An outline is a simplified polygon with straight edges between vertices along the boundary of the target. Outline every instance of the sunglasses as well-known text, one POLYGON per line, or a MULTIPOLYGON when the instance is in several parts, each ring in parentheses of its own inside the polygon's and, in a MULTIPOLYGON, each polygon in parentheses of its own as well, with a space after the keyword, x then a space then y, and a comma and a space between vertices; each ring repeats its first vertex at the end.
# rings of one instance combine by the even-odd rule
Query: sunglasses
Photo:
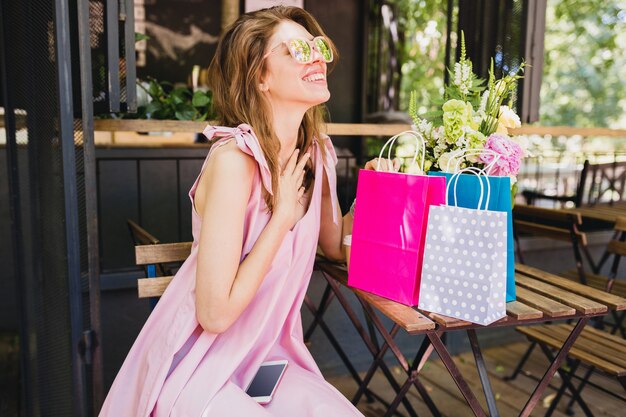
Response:
POLYGON ((295 38, 280 42, 280 43, 272 48, 264 57, 265 58, 275 51, 278 48, 284 44, 288 49, 290 54, 294 60, 301 64, 307 64, 313 62, 313 49, 317 50, 324 62, 329 63, 333 61, 333 53, 329 42, 324 36, 319 36, 311 40, 300 38, 295 38))

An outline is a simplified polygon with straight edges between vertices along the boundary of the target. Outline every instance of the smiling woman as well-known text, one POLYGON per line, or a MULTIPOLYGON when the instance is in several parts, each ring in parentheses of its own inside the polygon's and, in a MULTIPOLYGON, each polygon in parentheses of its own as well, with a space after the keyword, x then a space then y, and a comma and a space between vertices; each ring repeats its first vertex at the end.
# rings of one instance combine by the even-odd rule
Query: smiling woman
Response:
POLYGON ((325 76, 337 57, 335 48, 311 15, 299 8, 277 7, 243 15, 223 34, 209 70, 219 126, 208 126, 203 133, 214 143, 190 192, 194 240, 190 255, 168 287, 131 350, 110 391, 100 415, 104 417, 124 415, 147 416, 361 416, 358 410, 324 379, 303 342, 300 309, 310 279, 318 245, 329 259, 344 260, 343 237, 351 232, 352 214, 341 217, 336 193, 335 152, 329 138, 322 133, 322 106, 330 96, 325 76), (263 362, 278 361, 289 363, 270 403, 259 405, 245 391, 263 362))

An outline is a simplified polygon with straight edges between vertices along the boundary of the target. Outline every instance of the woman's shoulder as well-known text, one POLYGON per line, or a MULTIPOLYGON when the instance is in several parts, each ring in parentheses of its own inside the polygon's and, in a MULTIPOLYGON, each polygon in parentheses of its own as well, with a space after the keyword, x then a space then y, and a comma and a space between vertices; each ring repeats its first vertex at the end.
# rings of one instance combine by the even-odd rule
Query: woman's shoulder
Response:
POLYGON ((217 171, 226 175, 249 174, 254 172, 256 163, 254 158, 250 155, 242 151, 235 140, 229 140, 212 150, 211 154, 209 158, 207 168, 217 171))

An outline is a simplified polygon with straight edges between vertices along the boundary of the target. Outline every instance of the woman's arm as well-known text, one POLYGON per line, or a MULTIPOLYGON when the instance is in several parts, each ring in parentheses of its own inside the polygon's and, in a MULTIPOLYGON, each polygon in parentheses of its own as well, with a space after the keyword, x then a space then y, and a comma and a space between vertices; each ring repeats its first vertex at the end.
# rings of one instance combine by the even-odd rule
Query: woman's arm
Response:
POLYGON ((215 150, 201 178, 195 198, 195 206, 203 218, 199 241, 196 281, 196 317, 204 330, 214 333, 224 332, 237 319, 252 300, 263 280, 286 234, 296 223, 296 205, 303 192, 301 188, 303 168, 309 155, 305 155, 297 164, 297 151, 293 154, 279 181, 273 215, 246 258, 240 263, 243 240, 245 212, 252 189, 256 161, 241 152, 234 143, 229 143, 215 150))
MULTIPOLYGON (((345 252, 343 242, 344 237, 352 233, 353 217, 351 213, 347 213, 337 225, 333 221, 333 211, 332 198, 336 198, 330 191, 329 182, 326 175, 326 170, 324 172, 322 195, 321 219, 319 241, 319 247, 327 258, 334 261, 345 261, 345 252)), ((396 158, 391 165, 387 159, 381 159, 380 167, 380 171, 397 171, 400 167, 401 161, 396 158)), ((378 166, 378 158, 366 162, 364 169, 369 170, 376 170, 378 166)), ((341 214, 337 200, 335 206, 337 209, 337 218, 341 218, 341 214)))
POLYGON ((352 230, 353 218, 351 213, 347 213, 342 219, 338 201, 334 205, 337 209, 336 217, 340 220, 338 225, 333 222, 333 208, 332 199, 337 197, 331 193, 327 176, 324 170, 322 188, 321 215, 319 241, 319 247, 327 258, 334 261, 345 261, 345 254, 343 240, 345 235, 351 234, 352 230))

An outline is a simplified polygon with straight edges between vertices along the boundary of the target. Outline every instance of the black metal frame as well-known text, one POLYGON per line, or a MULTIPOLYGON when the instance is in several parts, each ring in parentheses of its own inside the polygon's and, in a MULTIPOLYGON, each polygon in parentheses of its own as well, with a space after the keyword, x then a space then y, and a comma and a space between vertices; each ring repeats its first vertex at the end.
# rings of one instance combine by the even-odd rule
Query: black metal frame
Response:
MULTIPOLYGON (((24 244, 21 199, 17 152, 15 107, 13 103, 12 87, 8 81, 12 76, 5 49, 5 42, 6 38, 3 15, 3 3, 0 1, 0 77, 2 96, 2 102, 4 106, 4 117, 6 141, 7 167, 10 205, 11 226, 13 253, 13 260, 16 276, 25 276, 25 265, 23 252, 19 250, 24 244)), ((34 415, 33 403, 27 400, 31 398, 32 375, 30 355, 26 349, 20 349, 20 373, 22 380, 22 386, 20 402, 22 408, 21 413, 26 416, 34 415)), ((27 304, 25 297, 27 290, 25 280, 18 278, 16 288, 16 298, 20 316, 24 321, 28 317, 27 304)), ((19 329, 19 337, 21 341, 29 340, 27 326, 21 325, 19 329)))
POLYGON ((136 112, 137 108, 136 83, 136 70, 135 41, 134 0, 123 0, 119 5, 124 5, 125 9, 120 14, 120 20, 124 22, 124 43, 125 51, 124 55, 125 61, 125 78, 126 100, 126 112, 136 112))
POLYGON ((120 85, 119 62, 120 55, 119 52, 119 36, 118 32, 119 26, 119 0, 106 0, 105 15, 105 22, 107 58, 106 63, 107 69, 109 112, 118 112, 121 110, 120 103, 120 85))
POLYGON ((74 144, 74 119, 72 91, 71 45, 69 36, 70 20, 70 13, 68 0, 56 0, 55 4, 56 12, 55 20, 56 42, 56 55, 58 72, 59 112, 59 125, 63 172, 63 188, 65 195, 65 225, 70 318, 71 355, 73 367, 72 372, 73 376, 74 416, 84 416, 88 415, 86 407, 88 396, 85 385, 86 377, 79 343, 83 337, 81 267, 79 217, 77 200, 76 159, 74 144))
POLYGON ((87 246, 87 276, 89 292, 90 330, 85 332, 83 342, 91 345, 85 352, 85 363, 91 366, 92 404, 93 415, 97 415, 104 400, 104 385, 102 352, 100 342, 100 335, 102 334, 100 285, 97 192, 95 146, 93 115, 93 101, 92 92, 93 88, 90 38, 89 5, 88 0, 78 0, 77 5, 77 13, 79 40, 79 53, 81 89, 80 93, 83 137, 83 159, 85 198, 87 246))

